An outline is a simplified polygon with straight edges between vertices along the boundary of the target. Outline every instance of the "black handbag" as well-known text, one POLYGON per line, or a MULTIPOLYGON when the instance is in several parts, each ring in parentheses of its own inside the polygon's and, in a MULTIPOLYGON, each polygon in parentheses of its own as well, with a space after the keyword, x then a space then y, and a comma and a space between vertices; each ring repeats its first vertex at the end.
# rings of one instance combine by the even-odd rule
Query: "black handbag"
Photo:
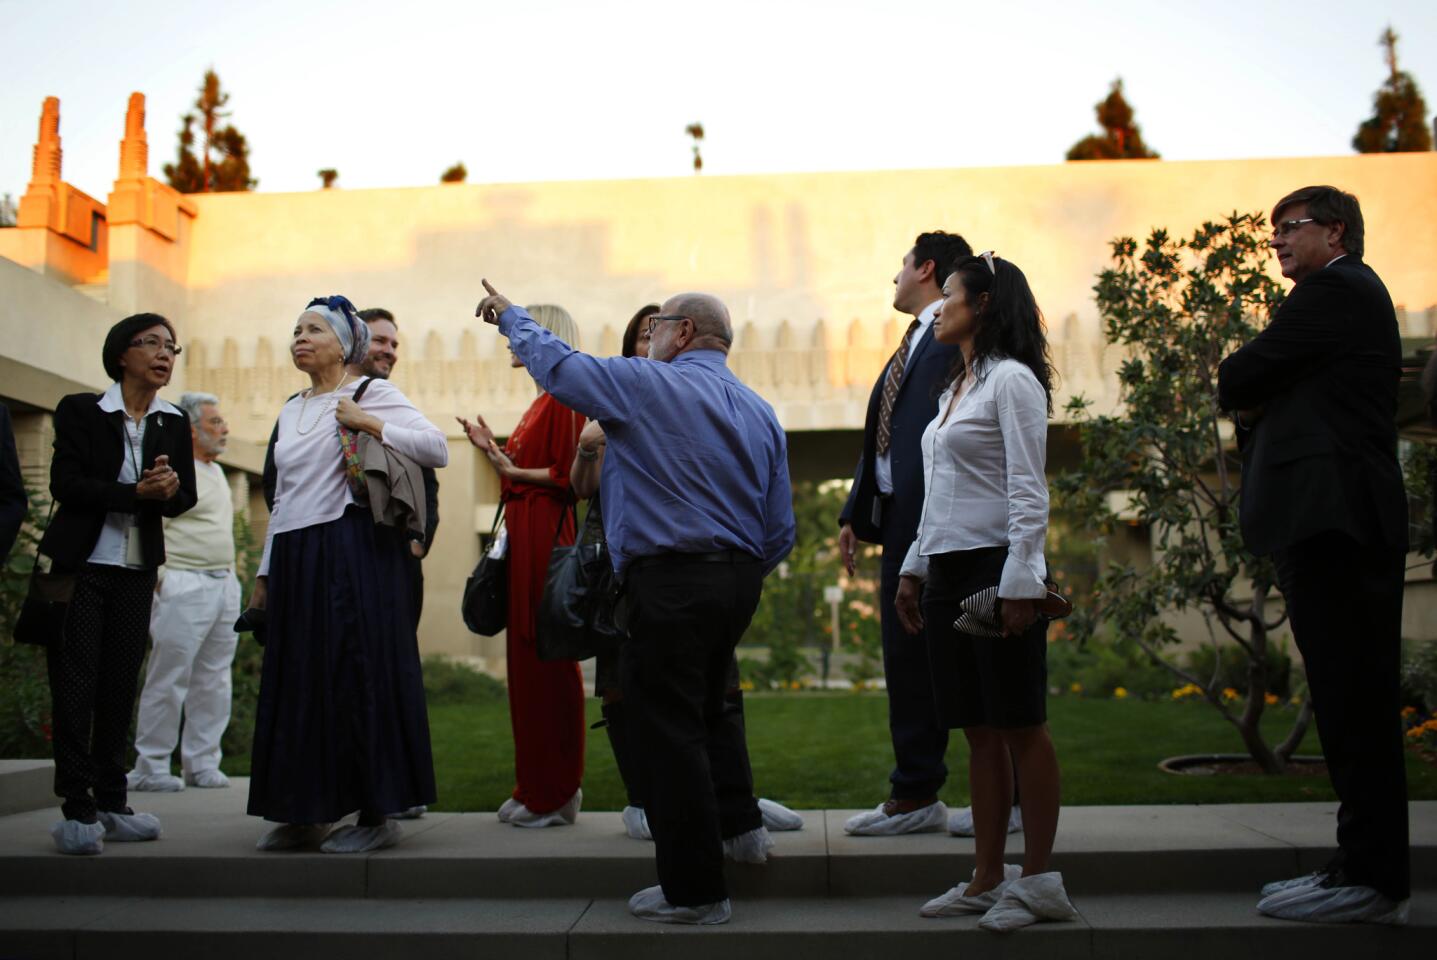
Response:
POLYGON ((32 571, 28 590, 13 630, 13 637, 16 643, 46 647, 63 644, 63 631, 69 604, 72 598, 77 576, 72 573, 40 572, 38 561, 32 571))
POLYGON ((497 512, 490 536, 491 546, 487 548, 466 582, 461 603, 461 611, 466 627, 476 634, 492 637, 504 630, 507 624, 508 604, 508 549, 497 557, 493 555, 492 543, 498 533, 503 513, 502 502, 497 512))
POLYGON ((615 621, 614 571, 604 536, 598 496, 591 499, 584 525, 572 546, 553 546, 543 594, 536 616, 536 653, 541 661, 582 660, 616 649, 624 634, 615 621))

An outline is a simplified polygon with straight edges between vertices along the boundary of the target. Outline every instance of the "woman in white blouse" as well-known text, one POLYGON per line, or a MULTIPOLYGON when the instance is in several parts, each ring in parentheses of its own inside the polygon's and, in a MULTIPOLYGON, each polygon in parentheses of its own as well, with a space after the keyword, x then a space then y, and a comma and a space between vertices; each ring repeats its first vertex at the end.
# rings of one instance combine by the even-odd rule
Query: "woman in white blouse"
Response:
POLYGON ((341 455, 339 426, 363 432, 422 466, 443 467, 449 454, 446 439, 389 380, 371 379, 359 403, 353 398, 361 380, 344 369, 367 355, 369 329, 346 298, 331 297, 312 300, 295 325, 290 350, 296 367, 310 376, 312 386, 286 403, 278 419, 276 496, 250 606, 267 609, 268 626, 253 751, 248 813, 280 823, 259 841, 260 850, 292 849, 317 843, 332 823, 358 810, 358 823, 324 836, 321 850, 334 853, 363 852, 395 844, 401 831, 384 813, 435 802, 433 766, 416 635, 408 604, 405 531, 377 524, 368 506, 354 501, 341 455))
POLYGON ((1003 859, 1016 764, 1025 829, 1024 884, 1062 882, 1048 871, 1059 808, 1059 770, 1046 723, 1046 620, 1039 615, 1048 593, 1044 549, 1048 512, 1045 460, 1053 375, 1041 315, 1023 273, 1013 264, 987 253, 959 261, 943 288, 945 300, 932 328, 937 341, 961 347, 961 363, 922 439, 925 476, 925 500, 918 536, 905 558, 896 604, 900 620, 911 634, 926 623, 938 718, 950 728, 962 728, 970 748, 970 781, 977 865, 973 878, 923 906, 925 917, 989 912, 1018 875, 1017 866, 1005 869, 1003 859), (980 628, 962 632, 955 626, 964 600, 995 585, 1001 602, 989 636, 980 628))

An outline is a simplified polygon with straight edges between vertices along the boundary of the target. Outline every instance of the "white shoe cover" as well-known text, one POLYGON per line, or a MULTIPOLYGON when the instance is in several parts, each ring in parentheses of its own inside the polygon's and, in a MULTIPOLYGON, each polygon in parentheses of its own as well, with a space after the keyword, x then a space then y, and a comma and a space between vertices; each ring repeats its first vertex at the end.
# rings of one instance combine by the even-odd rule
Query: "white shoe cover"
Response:
POLYGON ((147 813, 115 813, 100 811, 97 818, 104 828, 106 839, 113 842, 139 842, 156 840, 162 835, 161 822, 155 815, 147 813))
POLYGON ((524 806, 511 796, 510 798, 506 799, 497 812, 498 819, 502 822, 508 823, 513 813, 524 806))
POLYGON ((641 919, 664 923, 706 925, 726 923, 732 917, 731 901, 727 899, 715 903, 694 907, 681 907, 670 904, 665 898, 660 884, 641 890, 630 898, 628 906, 632 915, 641 919))
POLYGON ((184 789, 185 783, 181 778, 168 774, 141 774, 136 771, 131 771, 126 776, 128 790, 138 792, 179 792, 184 789))
POLYGON ((1295 878, 1267 883, 1261 889, 1261 897, 1266 898, 1283 891, 1320 885, 1327 875, 1320 871, 1315 872, 1295 878))
POLYGON ((1402 926, 1408 922, 1410 901, 1394 902, 1373 888, 1365 886, 1340 886, 1326 887, 1315 885, 1290 888, 1274 894, 1260 901, 1257 908, 1260 913, 1276 918, 1309 922, 1348 923, 1364 922, 1402 926))
MULTIPOLYGON (((975 835, 972 807, 953 809, 949 815, 947 823, 949 833, 954 836, 963 837, 971 837, 975 835)), ((1008 834, 1023 832, 1021 808, 1015 806, 1011 808, 1008 825, 1008 834)))
POLYGON ((984 916, 978 926, 991 932, 1008 932, 1041 921, 1067 921, 1077 917, 1077 912, 1067 895, 1059 872, 1049 872, 1019 878, 1010 884, 996 903, 984 916))
POLYGON ((944 894, 925 903, 920 909, 920 916, 932 918, 985 913, 995 904, 1009 885, 1021 877, 1022 867, 1015 864, 1005 864, 1003 868, 1004 880, 996 887, 991 890, 973 897, 964 896, 968 882, 961 882, 944 894))
POLYGON ((427 812, 427 805, 417 805, 400 811, 388 814, 389 819, 406 820, 410 820, 422 818, 427 812))
POLYGON ((382 824, 374 826, 351 825, 339 828, 328 835, 320 846, 321 852, 329 854, 347 854, 371 852, 393 846, 399 842, 403 832, 400 825, 392 820, 386 819, 382 824))
POLYGON ((626 805, 622 813, 622 818, 627 836, 633 839, 651 841, 652 837, 644 808, 626 805))
POLYGON ((321 841, 328 829, 329 824, 279 824, 264 835, 256 844, 256 849, 263 852, 269 852, 291 850, 313 846, 321 841))
POLYGON ((762 826, 756 829, 723 841, 724 855, 738 863, 763 864, 767 862, 769 852, 775 845, 767 829, 762 826))
POLYGON ((560 808, 547 814, 536 814, 520 803, 510 815, 507 822, 517 827, 536 828, 564 825, 572 825, 576 820, 582 804, 582 789, 578 789, 574 795, 560 808))
POLYGON ((803 826, 803 819, 799 814, 787 807, 772 800, 760 797, 757 802, 762 818, 763 826, 771 832, 781 832, 801 830, 803 826))
POLYGON ((106 827, 97 822, 92 824, 76 820, 67 819, 54 823, 50 832, 58 850, 63 854, 78 855, 96 855, 102 853, 106 827))
POLYGON ((889 836, 920 832, 942 828, 946 822, 947 810, 944 804, 940 801, 911 812, 889 816, 885 812, 882 803, 873 810, 852 816, 843 826, 846 834, 863 836, 889 836))
POLYGON ((213 768, 190 773, 186 776, 185 783, 196 788, 213 789, 227 788, 231 785, 229 779, 221 770, 213 768))

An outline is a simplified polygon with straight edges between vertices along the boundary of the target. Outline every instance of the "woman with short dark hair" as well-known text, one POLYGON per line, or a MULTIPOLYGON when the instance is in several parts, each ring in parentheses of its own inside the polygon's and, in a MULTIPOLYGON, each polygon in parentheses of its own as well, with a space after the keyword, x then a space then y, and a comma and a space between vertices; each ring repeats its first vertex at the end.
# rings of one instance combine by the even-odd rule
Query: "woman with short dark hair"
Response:
POLYGON ((65 819, 51 829, 61 853, 99 854, 105 841, 156 840, 161 823, 152 814, 136 814, 127 806, 126 751, 140 667, 144 659, 157 569, 165 560, 162 518, 178 516, 197 502, 189 421, 183 412, 157 396, 169 382, 180 350, 172 324, 162 316, 146 313, 124 318, 110 329, 102 350, 102 366, 114 382, 103 394, 83 393, 63 397, 55 409, 50 491, 56 506, 38 549, 40 568, 76 576, 62 631, 47 647, 57 793, 65 819))

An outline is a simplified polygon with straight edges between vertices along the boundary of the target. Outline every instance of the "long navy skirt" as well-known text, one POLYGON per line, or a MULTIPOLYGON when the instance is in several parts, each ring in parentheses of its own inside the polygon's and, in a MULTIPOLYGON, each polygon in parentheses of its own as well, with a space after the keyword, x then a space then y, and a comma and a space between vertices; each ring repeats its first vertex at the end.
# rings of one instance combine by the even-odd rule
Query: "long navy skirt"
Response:
POLYGON ((352 506, 337 520, 275 535, 271 548, 268 587, 268 640, 265 648, 252 758, 248 814, 283 823, 330 823, 356 810, 389 813, 436 801, 435 780, 417 640, 412 618, 406 543, 392 528, 376 526, 367 508, 352 506))

